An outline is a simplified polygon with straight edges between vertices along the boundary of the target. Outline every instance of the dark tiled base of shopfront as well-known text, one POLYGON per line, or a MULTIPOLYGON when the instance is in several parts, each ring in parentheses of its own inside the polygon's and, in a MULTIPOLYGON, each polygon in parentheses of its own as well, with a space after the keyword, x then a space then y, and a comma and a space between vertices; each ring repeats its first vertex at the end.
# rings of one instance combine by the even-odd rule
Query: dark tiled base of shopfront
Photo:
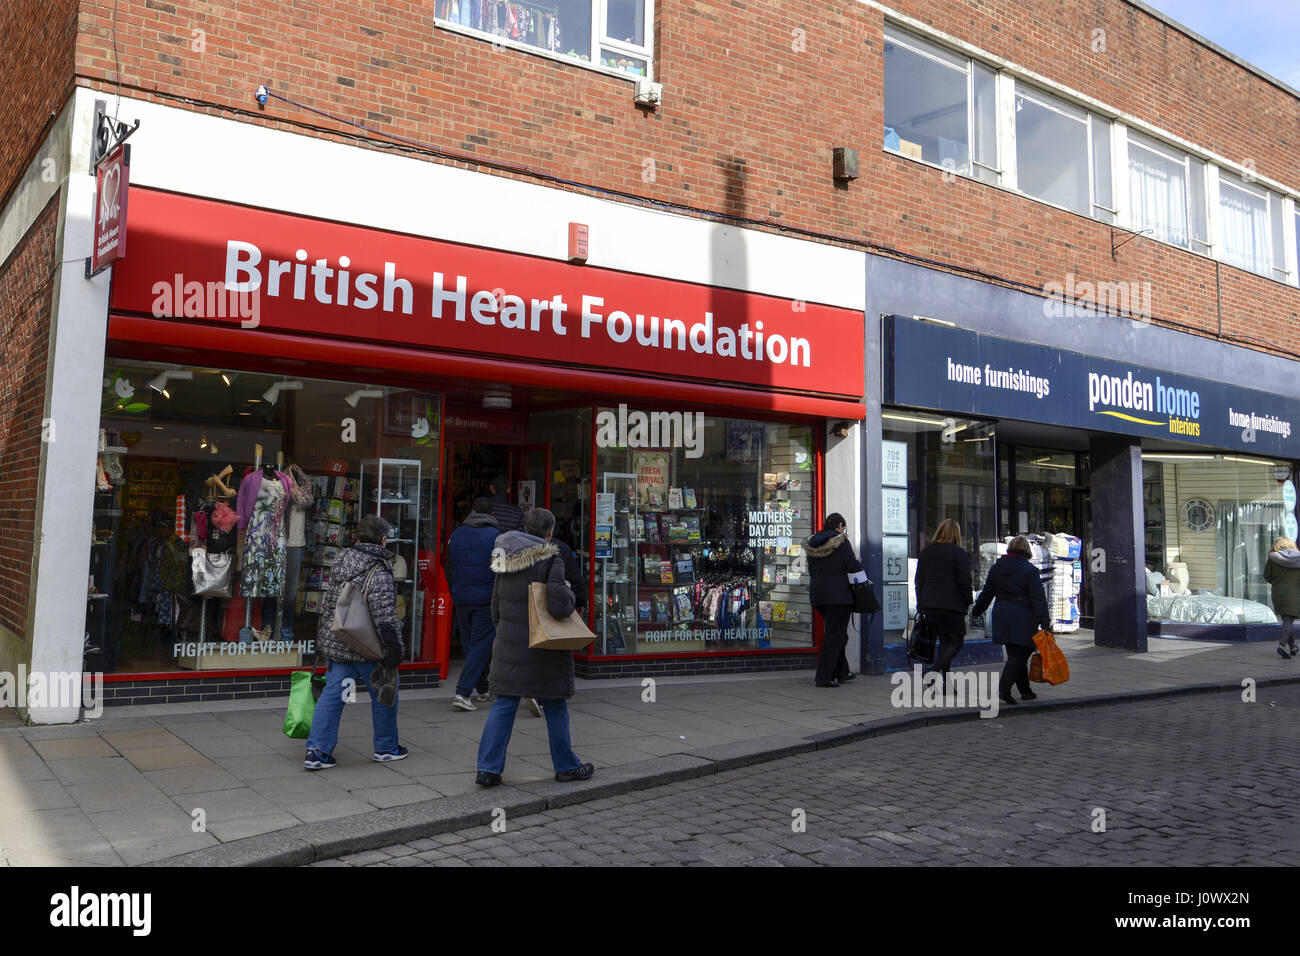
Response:
MULTIPOLYGON (((170 703, 186 703, 284 697, 288 695, 290 686, 290 675, 252 675, 245 677, 201 678, 197 676, 163 680, 104 681, 102 688, 104 706, 117 706, 170 703)), ((437 669, 401 672, 402 689, 433 688, 440 686, 437 669)))
POLYGON ((699 676, 803 670, 816 668, 817 652, 791 654, 730 656, 713 658, 654 660, 650 659, 593 661, 575 660, 575 673, 580 679, 611 679, 650 676, 699 676))

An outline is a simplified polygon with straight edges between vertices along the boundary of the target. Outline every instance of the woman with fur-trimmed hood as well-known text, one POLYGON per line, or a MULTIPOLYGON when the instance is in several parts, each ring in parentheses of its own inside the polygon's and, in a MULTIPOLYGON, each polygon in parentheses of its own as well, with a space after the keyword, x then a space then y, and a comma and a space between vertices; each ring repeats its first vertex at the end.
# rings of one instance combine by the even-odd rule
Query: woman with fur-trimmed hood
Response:
POLYGON ((526 697, 539 699, 546 719, 551 756, 557 782, 590 780, 594 765, 580 761, 571 748, 567 700, 576 692, 572 651, 532 649, 529 645, 529 589, 532 582, 545 583, 548 612, 559 620, 574 612, 574 594, 565 580, 564 564, 551 540, 556 520, 550 510, 535 508, 524 517, 524 531, 510 531, 497 537, 490 564, 496 575, 491 604, 491 616, 496 629, 489 683, 494 702, 484 727, 478 754, 476 783, 482 786, 499 785, 519 700, 526 697))
POLYGON ((863 570, 848 540, 845 519, 838 512, 826 516, 823 528, 803 541, 803 549, 807 556, 810 575, 810 602, 824 621, 823 637, 815 679, 817 687, 837 687, 856 676, 849 669, 845 652, 848 637, 847 626, 856 607, 848 576, 863 570))

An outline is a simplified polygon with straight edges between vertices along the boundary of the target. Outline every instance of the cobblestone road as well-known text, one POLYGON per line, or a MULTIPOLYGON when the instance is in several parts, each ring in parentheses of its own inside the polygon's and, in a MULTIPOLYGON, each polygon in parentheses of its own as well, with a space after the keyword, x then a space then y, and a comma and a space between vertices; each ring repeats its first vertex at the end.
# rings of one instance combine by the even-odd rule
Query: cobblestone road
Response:
POLYGON ((1135 704, 1031 714, 921 729, 508 821, 503 834, 481 826, 315 865, 954 865, 1155 865, 1300 864, 1300 744, 1300 687, 1263 690, 1252 705, 1231 694, 1154 700, 1135 704), (1093 832, 1098 807, 1105 811, 1105 832, 1093 832), (800 809, 806 816, 804 832, 794 832, 800 809))

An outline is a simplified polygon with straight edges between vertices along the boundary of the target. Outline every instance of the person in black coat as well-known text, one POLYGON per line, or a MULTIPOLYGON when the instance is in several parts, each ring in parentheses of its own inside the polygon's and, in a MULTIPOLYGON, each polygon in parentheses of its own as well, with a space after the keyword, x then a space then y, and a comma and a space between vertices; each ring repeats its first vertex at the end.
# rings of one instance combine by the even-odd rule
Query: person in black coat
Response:
POLYGON ((1012 684, 1020 689, 1022 701, 1035 699, 1028 677, 1028 659, 1036 649, 1032 636, 1040 630, 1050 630, 1051 621, 1039 569, 1031 562, 1032 548, 1027 538, 1019 535, 1009 544, 1007 554, 998 559, 989 573, 985 585, 972 610, 973 615, 981 615, 993 600, 997 599, 992 621, 992 641, 1006 646, 1007 658, 999 683, 999 697, 1003 704, 1014 705, 1020 703, 1011 696, 1012 684))
POLYGON ((510 486, 509 479, 504 475, 496 475, 489 484, 491 507, 491 512, 502 534, 511 531, 518 531, 523 529, 524 511, 509 501, 508 494, 510 486))
POLYGON ((524 530, 504 533, 496 540, 491 566, 496 575, 491 602, 492 619, 495 626, 494 659, 490 675, 490 688, 495 699, 484 727, 478 752, 476 784, 487 787, 499 785, 518 706, 522 698, 538 698, 545 715, 551 757, 558 782, 591 780, 595 767, 578 759, 571 746, 567 699, 575 694, 573 651, 530 647, 530 584, 544 583, 548 613, 560 620, 574 613, 574 594, 564 578, 563 564, 551 539, 556 517, 547 509, 535 508, 524 518, 524 530))
POLYGON ((803 549, 807 556, 810 575, 810 603, 823 618, 824 628, 815 681, 817 687, 836 687, 856 677, 849 669, 845 652, 848 637, 847 629, 855 604, 848 576, 863 570, 848 540, 845 519, 836 512, 826 517, 823 529, 803 540, 803 549))
POLYGON ((557 548, 564 565, 564 576, 574 593, 575 611, 584 611, 587 606, 588 598, 587 580, 574 550, 562 536, 558 527, 553 535, 551 541, 557 548))
POLYGON ((963 548, 960 525, 954 519, 946 519, 938 526, 930 543, 920 552, 914 579, 918 608, 935 627, 940 643, 935 666, 946 684, 950 664, 963 647, 966 631, 966 613, 971 604, 972 592, 968 551, 963 548))

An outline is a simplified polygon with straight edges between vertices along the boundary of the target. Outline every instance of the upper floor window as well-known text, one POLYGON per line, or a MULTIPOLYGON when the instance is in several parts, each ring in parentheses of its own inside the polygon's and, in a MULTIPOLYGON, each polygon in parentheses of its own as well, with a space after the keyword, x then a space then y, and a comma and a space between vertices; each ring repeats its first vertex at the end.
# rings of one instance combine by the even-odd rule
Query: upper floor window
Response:
POLYGON ((1222 170, 1219 177, 1219 221, 1220 257, 1224 262, 1265 276, 1286 280, 1284 236, 1281 198, 1222 170))
POLYGON ((1114 222, 1110 159, 1110 123, 1104 119, 1049 95, 1017 84, 1015 100, 1015 129, 1017 188, 1028 195, 1107 222, 1114 222))
POLYGON ((644 77, 652 77, 653 0, 554 0, 547 2, 512 0, 436 0, 435 15, 439 20, 528 47, 644 77))
POLYGON ((997 143, 996 74, 986 66, 897 29, 886 28, 884 38, 884 148, 995 184, 999 182, 997 143))
POLYGON ((1172 150, 1131 130, 1128 134, 1128 174, 1131 226, 1137 232, 1149 232, 1154 239, 1187 248, 1195 247, 1203 251, 1208 245, 1205 192, 1205 169, 1202 161, 1172 150))

